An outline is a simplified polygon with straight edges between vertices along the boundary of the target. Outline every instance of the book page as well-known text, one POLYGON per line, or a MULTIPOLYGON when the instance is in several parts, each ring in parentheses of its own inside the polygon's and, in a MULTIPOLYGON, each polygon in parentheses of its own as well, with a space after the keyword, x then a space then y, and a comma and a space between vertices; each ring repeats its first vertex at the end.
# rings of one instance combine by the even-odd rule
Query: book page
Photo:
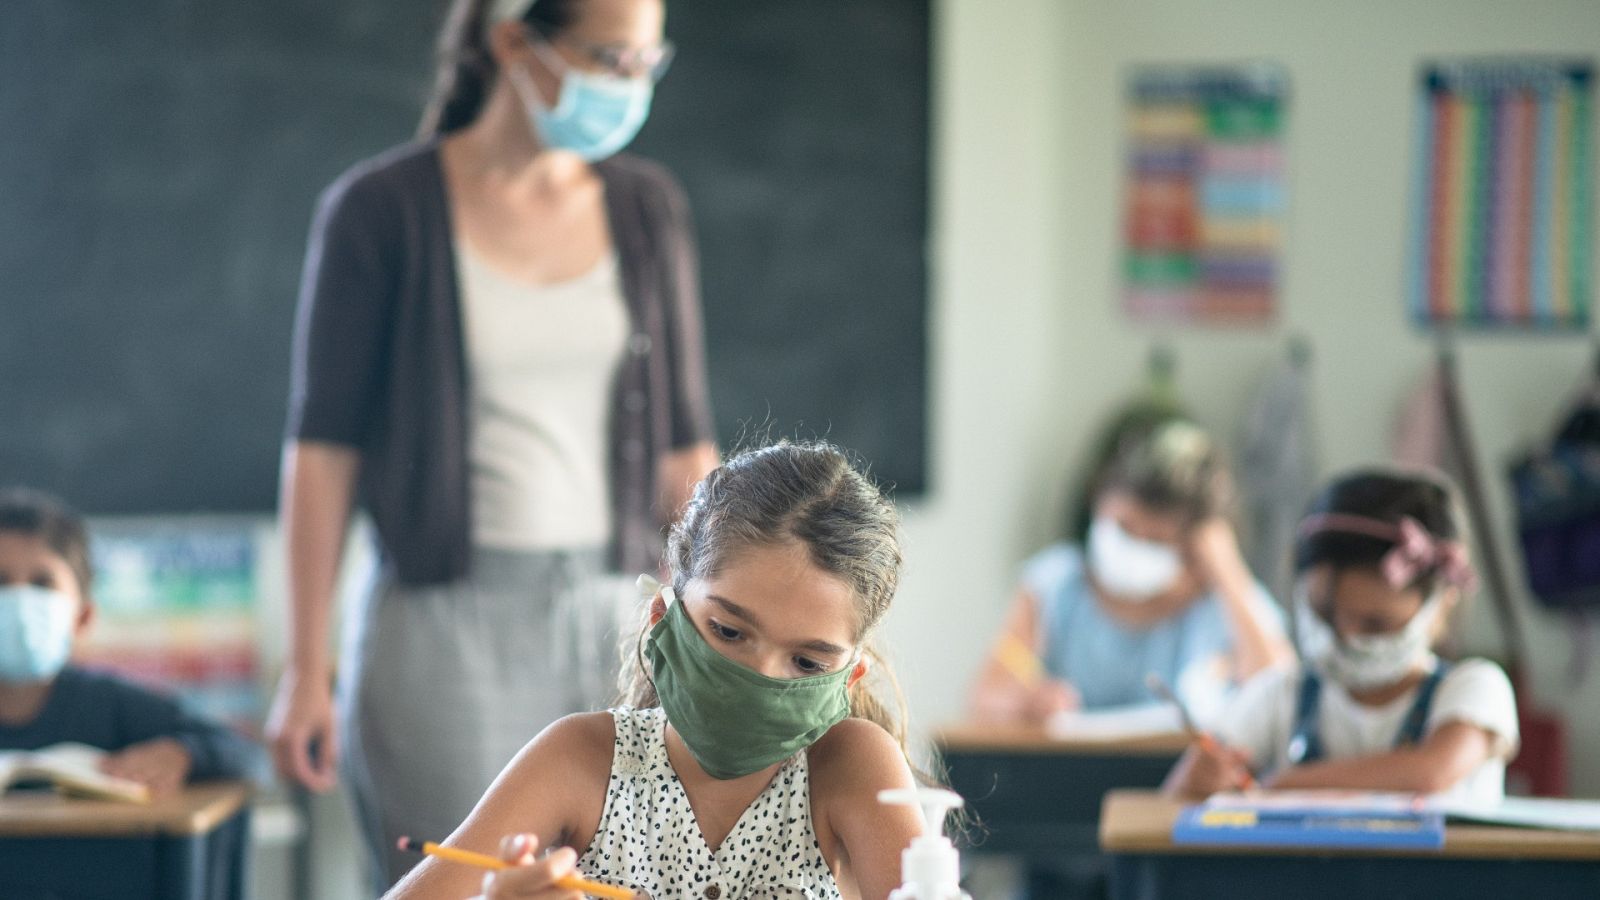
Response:
POLYGON ((1498 805, 1469 804, 1458 801, 1441 802, 1435 805, 1451 819, 1478 823, 1564 830, 1600 831, 1600 801, 1544 798, 1506 797, 1498 805))
POLYGON ((1077 711, 1058 713, 1047 721, 1046 730, 1052 737, 1089 741, 1113 741, 1171 734, 1182 730, 1178 712, 1169 704, 1150 704, 1091 711, 1077 711))
POLYGON ((138 782, 105 774, 98 768, 107 755, 104 751, 84 744, 65 742, 34 751, 15 753, 7 778, 0 785, 8 786, 19 781, 37 780, 49 782, 64 792, 98 798, 146 802, 149 798, 148 787, 138 782))

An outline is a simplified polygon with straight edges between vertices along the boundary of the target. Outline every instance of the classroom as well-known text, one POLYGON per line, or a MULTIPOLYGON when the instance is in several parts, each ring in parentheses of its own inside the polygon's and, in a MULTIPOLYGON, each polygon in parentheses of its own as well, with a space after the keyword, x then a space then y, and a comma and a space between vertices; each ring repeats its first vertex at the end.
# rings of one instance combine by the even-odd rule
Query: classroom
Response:
POLYGON ((0 334, 0 437, 0 897, 930 897, 1026 898, 1600 896, 1600 551, 1587 526, 1600 520, 1600 346, 1594 316, 1600 9, 1593 0, 380 0, 172 3, 116 12, 83 0, 22 0, 0 34, 0 107, 18 127, 0 158, 0 274, 8 288, 0 334))

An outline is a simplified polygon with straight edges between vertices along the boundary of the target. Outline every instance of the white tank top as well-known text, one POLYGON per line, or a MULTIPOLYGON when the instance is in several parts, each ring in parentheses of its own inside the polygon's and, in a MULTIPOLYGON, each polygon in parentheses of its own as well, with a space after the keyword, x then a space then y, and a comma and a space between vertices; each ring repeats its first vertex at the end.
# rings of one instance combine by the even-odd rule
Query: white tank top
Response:
POLYGON ((575 279, 551 285, 534 285, 514 279, 483 263, 464 242, 457 241, 456 256, 469 375, 468 450, 475 544, 506 549, 586 548, 604 545, 611 537, 609 433, 613 380, 624 354, 630 325, 614 253, 606 255, 597 266, 575 279))
POLYGON ((584 876, 644 893, 657 900, 776 900, 780 898, 836 899, 842 897, 815 835, 811 813, 807 754, 803 750, 784 762, 763 792, 753 801, 715 852, 707 845, 679 779, 669 763, 665 743, 666 717, 661 709, 612 708, 616 732, 615 749, 604 809, 593 841, 577 865, 584 876))

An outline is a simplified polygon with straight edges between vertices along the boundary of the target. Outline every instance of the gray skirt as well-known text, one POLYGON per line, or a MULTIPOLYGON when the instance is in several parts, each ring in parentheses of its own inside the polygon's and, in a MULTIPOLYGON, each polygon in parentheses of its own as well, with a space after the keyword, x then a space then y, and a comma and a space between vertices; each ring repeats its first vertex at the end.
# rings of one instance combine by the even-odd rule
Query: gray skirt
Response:
POLYGON ((619 609, 625 602, 620 578, 601 578, 601 551, 517 551, 478 549, 466 580, 442 586, 406 586, 383 574, 376 576, 346 632, 338 704, 343 745, 343 770, 373 866, 373 882, 385 889, 419 860, 395 849, 400 835, 441 841, 462 822, 494 779, 523 746, 554 720, 571 713, 606 708, 616 697, 619 609))

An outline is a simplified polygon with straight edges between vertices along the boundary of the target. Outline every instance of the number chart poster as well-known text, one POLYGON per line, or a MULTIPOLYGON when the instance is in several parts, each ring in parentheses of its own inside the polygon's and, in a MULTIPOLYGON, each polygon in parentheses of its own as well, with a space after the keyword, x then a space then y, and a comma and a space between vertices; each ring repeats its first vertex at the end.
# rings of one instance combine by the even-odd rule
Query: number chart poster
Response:
POLYGON ((1125 308, 1132 318, 1143 321, 1222 325, 1267 324, 1273 316, 1280 279, 1280 233, 1285 204, 1283 134, 1288 78, 1280 66, 1249 66, 1138 70, 1130 80, 1127 203, 1125 226, 1125 308))
POLYGON ((1422 325, 1585 331, 1590 319, 1593 179, 1592 118, 1594 70, 1592 62, 1532 58, 1457 62, 1423 66, 1417 108, 1413 227, 1408 290, 1411 317, 1422 325))

